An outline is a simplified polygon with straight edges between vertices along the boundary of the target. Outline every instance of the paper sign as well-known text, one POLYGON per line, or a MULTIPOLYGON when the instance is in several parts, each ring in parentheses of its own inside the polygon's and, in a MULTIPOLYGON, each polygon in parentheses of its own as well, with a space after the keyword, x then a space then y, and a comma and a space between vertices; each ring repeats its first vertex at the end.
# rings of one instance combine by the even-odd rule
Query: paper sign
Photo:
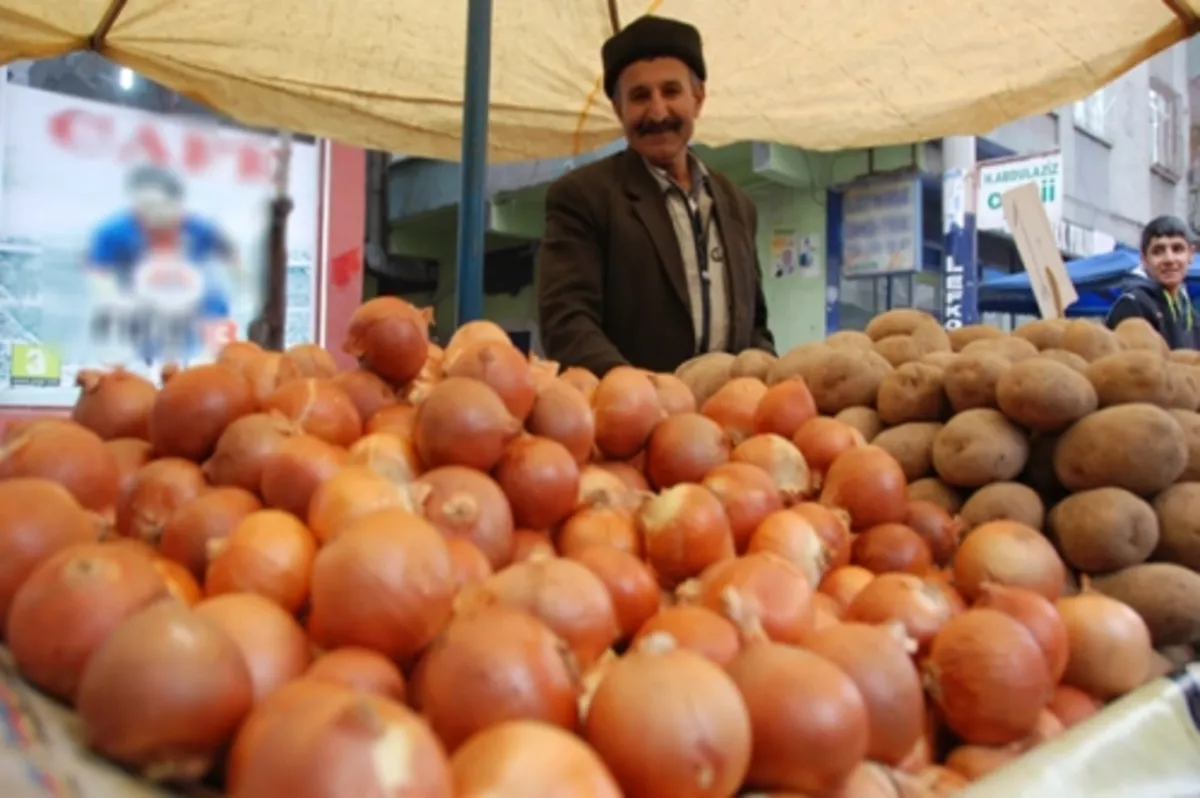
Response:
POLYGON ((1067 272, 1056 242, 1054 231, 1043 204, 1038 184, 1027 182, 1005 192, 1002 198, 1004 215, 1027 272, 1041 316, 1046 319, 1064 317, 1066 309, 1078 300, 1078 294, 1067 272))

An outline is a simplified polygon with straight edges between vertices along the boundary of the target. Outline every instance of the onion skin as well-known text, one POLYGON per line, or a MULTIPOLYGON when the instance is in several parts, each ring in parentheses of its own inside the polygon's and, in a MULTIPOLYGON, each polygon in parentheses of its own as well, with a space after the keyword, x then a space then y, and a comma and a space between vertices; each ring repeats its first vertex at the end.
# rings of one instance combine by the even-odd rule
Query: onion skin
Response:
POLYGON ((747 463, 726 463, 708 471, 701 484, 718 498, 729 520, 737 553, 744 553, 749 545, 754 532, 766 517, 783 507, 783 501, 777 486, 765 470, 747 463))
POLYGON ((49 694, 68 701, 73 699, 84 669, 94 652, 127 617, 152 603, 169 596, 167 586, 149 556, 131 547, 95 543, 67 546, 44 560, 29 576, 13 596, 7 619, 6 640, 22 677, 49 694))
POLYGON ((660 604, 659 589, 652 572, 638 558, 627 552, 607 546, 592 546, 572 555, 566 555, 579 562, 600 579, 607 589, 612 600, 621 640, 630 638, 658 611, 660 604))
POLYGON ((11 428, 0 446, 0 481, 20 477, 39 477, 62 484, 84 508, 103 514, 111 514, 120 494, 120 476, 114 454, 97 434, 74 422, 60 419, 34 421, 13 435, 11 428))
POLYGON ((242 375, 223 366, 214 364, 197 366, 180 371, 169 378, 158 393, 150 415, 149 428, 150 440, 158 457, 177 457, 201 462, 211 455, 221 435, 232 421, 256 411, 257 403, 250 384, 242 375))
POLYGON ((666 416, 653 383, 645 373, 629 366, 617 366, 605 374, 592 393, 591 402, 595 420, 596 444, 601 453, 610 458, 619 460, 632 457, 643 448, 657 424, 666 416))
POLYGON ((88 746, 106 757, 138 771, 151 780, 189 781, 207 774, 221 749, 232 737, 253 704, 251 675, 236 644, 213 622, 174 601, 162 601, 137 613, 115 630, 90 659, 79 687, 77 707, 88 746))
POLYGON ((982 524, 971 531, 963 540, 954 558, 954 579, 956 588, 969 600, 974 601, 980 594, 984 582, 1029 589, 1053 602, 1063 595, 1066 583, 1066 567, 1053 547, 1041 533, 1021 523, 1009 520, 999 520, 982 524))
POLYGON ((846 611, 856 597, 876 576, 865 568, 851 565, 837 568, 827 573, 818 586, 819 591, 831 597, 843 611, 846 611))
POLYGON ((948 621, 960 613, 960 609, 951 602, 943 591, 928 580, 904 572, 879 575, 863 586, 846 609, 845 620, 870 624, 878 624, 896 621, 903 625, 909 637, 917 643, 920 651, 926 651, 931 642, 948 621))
POLYGON ((424 655, 414 687, 421 711, 451 753, 474 734, 496 724, 514 720, 535 720, 571 730, 578 721, 579 673, 568 647, 547 625, 522 610, 504 606, 492 606, 457 617, 424 655), (486 679, 477 678, 476 674, 488 674, 486 679))
POLYGON ((1055 604, 1067 630, 1069 651, 1067 668, 1063 676, 1063 684, 1077 688, 1099 699, 1117 698, 1145 682, 1150 672, 1153 652, 1149 631, 1143 618, 1127 605, 1106 596, 1086 590, 1078 595, 1060 598, 1055 604))
POLYGON ((961 775, 970 781, 978 780, 1018 758, 1021 752, 1016 746, 989 746, 968 744, 959 746, 950 752, 946 760, 946 768, 961 775))
POLYGON ((121 535, 141 540, 157 547, 166 523, 175 512, 201 494, 207 486, 202 471, 196 464, 181 458, 167 457, 151 461, 135 475, 129 490, 121 499, 116 512, 116 532, 121 535))
POLYGON ((902 627, 881 627, 847 622, 812 633, 804 642, 805 647, 836 665, 853 680, 865 702, 869 728, 867 758, 897 767, 922 737, 926 723, 924 694, 920 676, 905 647, 905 633, 902 627))
POLYGON ((290 613, 297 613, 307 599, 316 550, 316 543, 308 529, 293 516, 278 510, 262 510, 247 514, 225 540, 217 541, 211 546, 213 554, 205 576, 205 594, 210 597, 231 593, 254 593, 269 599, 290 613))
POLYGON ((476 380, 491 388, 500 398, 509 412, 523 424, 534 406, 537 390, 532 369, 523 354, 512 345, 511 341, 488 341, 477 342, 463 348, 453 361, 443 365, 446 378, 464 378, 476 380))
POLYGON ((208 481, 217 486, 235 486, 256 494, 261 491, 264 468, 270 457, 279 451, 291 435, 297 434, 297 428, 285 418, 277 414, 255 413, 236 419, 225 429, 218 440, 213 454, 204 462, 203 471, 208 481))
POLYGON ((456 589, 455 595, 465 587, 482 582, 491 575, 494 571, 483 552, 472 542, 464 538, 445 538, 446 547, 450 553, 456 589))
POLYGON ((599 378, 588 370, 580 367, 571 367, 564 370, 556 379, 576 389, 590 401, 595 390, 599 383, 599 378))
POLYGON ((923 575, 933 566, 933 560, 928 544, 915 530, 901 523, 884 523, 869 528, 857 535, 853 542, 851 557, 854 564, 862 566, 875 573, 902 572, 923 575))
POLYGON ((867 445, 851 448, 838 455, 825 474, 820 500, 822 504, 843 509, 849 513, 852 529, 865 529, 880 524, 902 522, 907 512, 908 496, 907 481, 899 464, 888 452, 876 446, 867 445))
POLYGON ((727 431, 735 445, 754 434, 755 418, 756 409, 769 390, 761 380, 750 377, 737 377, 728 381, 705 401, 701 409, 702 413, 715 421, 727 431))
POLYGON ((221 487, 208 490, 182 506, 172 514, 163 528, 159 543, 159 552, 165 557, 185 567, 194 578, 202 582, 208 566, 210 541, 226 539, 241 520, 250 514, 262 509, 262 504, 254 494, 237 487, 221 487))
POLYGON ((704 798, 735 795, 744 780, 750 760, 751 738, 750 717, 733 681, 719 667, 697 654, 672 647, 669 636, 644 639, 636 648, 613 663, 596 690, 583 725, 583 736, 604 761, 627 798, 704 798))
POLYGON ((747 550, 748 554, 768 553, 781 557, 799 568, 810 584, 818 584, 833 565, 835 555, 819 534, 814 524, 800 514, 787 509, 774 512, 763 519, 751 538, 747 550))
POLYGON ((812 395, 803 379, 799 377, 794 377, 772 385, 763 395, 756 407, 753 418, 753 433, 758 434, 772 433, 784 437, 790 441, 804 423, 817 416, 817 409, 812 395))
POLYGON ((754 553, 737 559, 721 561, 709 567, 700 577, 700 603, 716 612, 727 612, 730 602, 737 602, 737 611, 754 613, 769 640, 797 645, 811 633, 813 625, 812 586, 798 567, 779 556, 769 553, 754 553))
POLYGON ((642 641, 652 636, 665 633, 675 640, 678 647, 698 654, 722 667, 726 667, 741 649, 741 641, 737 627, 722 615, 699 605, 682 604, 675 606, 663 607, 643 624, 633 639, 634 649, 642 641))
POLYGON ((417 484, 427 491, 420 505, 423 515, 447 538, 460 537, 473 543, 486 557, 494 570, 498 570, 511 563, 514 553, 514 522, 511 508, 502 488, 489 476, 476 470, 459 466, 446 466, 428 471, 419 478, 417 484))
POLYGON ((417 308, 400 298, 391 296, 379 296, 365 302, 356 308, 349 321, 343 351, 358 360, 370 370, 395 385, 400 385, 416 377, 425 363, 429 349, 428 327, 432 322, 432 313, 417 308))
POLYGON ((935 565, 944 566, 951 562, 959 544, 959 540, 967 525, 959 518, 953 517, 941 506, 931 501, 920 499, 910 499, 904 523, 918 533, 928 543, 935 565))
POLYGON ((75 383, 82 389, 72 411, 72 420, 91 430, 106 441, 121 438, 149 439, 149 417, 157 392, 155 384, 138 375, 119 368, 107 372, 84 369, 78 372, 75 383))
POLYGON ((831 417, 817 416, 803 423, 792 436, 792 441, 801 452, 814 475, 823 476, 839 455, 850 449, 867 445, 859 430, 831 417))
POLYGON ((280 687, 304 674, 312 659, 307 635, 293 617, 272 601, 252 593, 240 593, 209 598, 196 605, 194 613, 211 621, 224 632, 237 647, 247 666, 251 681, 253 702, 260 702, 280 687))
POLYGON ((15 594, 29 576, 40 564, 60 550, 72 545, 96 542, 97 530, 95 523, 65 488, 54 482, 38 478, 15 478, 0 483, 0 640, 3 636, 9 609, 15 594))
POLYGON ((1067 666, 1069 650, 1067 629, 1054 604, 1038 593, 1024 589, 984 583, 981 587, 981 594, 973 607, 995 609, 1008 615, 1019 621, 1034 638, 1044 654, 1052 681, 1056 683, 1062 678, 1067 666))
MULTIPOLYGON (((347 452, 314 436, 299 434, 283 441, 277 449, 264 460, 261 471, 261 494, 266 506, 288 512, 301 519, 311 519, 310 512, 314 497, 320 493, 321 487, 338 476, 349 463, 347 452)), ((326 531, 317 524, 315 531, 326 531)))
POLYGON ((580 466, 588 462, 595 447, 595 424, 587 395, 561 379, 556 379, 539 389, 533 408, 526 420, 526 428, 530 433, 555 440, 567 448, 580 466))
POLYGON ((284 359, 293 363, 303 378, 331 378, 338 370, 337 364, 331 352, 316 344, 296 344, 286 349, 283 353, 284 359))
POLYGON ((403 704, 407 700, 407 687, 403 674, 394 663, 379 653, 365 648, 343 647, 325 653, 319 656, 304 673, 303 679, 337 685, 361 692, 377 695, 403 704))
POLYGON ((550 528, 562 522, 574 509, 579 491, 579 471, 577 462, 566 447, 554 440, 532 436, 519 438, 509 444, 496 466, 494 475, 511 506, 515 525, 538 529, 550 528))
POLYGON ((642 544, 633 511, 623 506, 607 506, 602 502, 592 506, 581 508, 571 515, 561 526, 555 538, 555 544, 561 556, 572 557, 588 549, 598 546, 612 548, 640 558, 642 554, 642 544))
POLYGON ((663 586, 672 586, 698 575, 712 563, 735 556, 732 532, 722 505, 714 495, 699 485, 683 483, 666 490, 645 502, 636 515, 642 533, 647 559, 658 575, 663 586))
POLYGON ((152 459, 152 445, 147 441, 130 438, 120 438, 104 442, 105 446, 113 456, 118 477, 119 492, 118 496, 124 495, 128 490, 137 471, 152 459))
POLYGON ((348 395, 330 380, 307 378, 288 382, 276 389, 262 404, 264 411, 279 414, 305 433, 321 439, 335 446, 347 447, 362 435, 362 422, 356 407, 348 395))
POLYGON ((729 461, 731 446, 729 437, 717 423, 695 412, 670 416, 657 425, 649 437, 646 448, 646 473, 651 483, 659 490, 685 482, 700 482, 711 470, 729 461))
POLYGON ((744 698, 749 713, 754 744, 746 782, 759 788, 792 790, 821 793, 835 789, 845 781, 864 758, 868 748, 868 709, 854 681, 836 665, 809 651, 785 645, 759 641, 747 645, 727 670, 744 698))
POLYGON ((417 407, 408 403, 399 403, 381 409, 366 421, 365 434, 385 433, 408 439, 412 438, 415 427, 417 407))
POLYGON ((414 438, 418 453, 426 469, 449 465, 459 465, 489 472, 500 459, 505 448, 521 431, 521 422, 511 414, 499 396, 485 384, 476 380, 450 377, 437 384, 420 406, 416 419, 414 438))
POLYGON ((926 683, 949 728, 969 743, 980 745, 1003 745, 1019 741, 1031 733, 1052 694, 1053 686, 1045 658, 1036 640, 1016 619, 992 609, 970 609, 947 622, 934 637, 924 668, 926 683))
POLYGON ((359 417, 364 424, 369 422, 376 414, 385 408, 396 405, 398 400, 394 391, 382 378, 370 371, 360 368, 338 373, 332 376, 332 382, 345 393, 354 405, 359 417))
POLYGON ((457 750, 451 758, 456 794, 462 796, 536 796, 540 798, 622 798, 622 793, 603 763, 594 751, 576 737, 553 726, 533 721, 517 720, 495 725, 478 734, 457 750))
POLYGON ((358 520, 377 511, 388 509, 416 510, 419 495, 409 486, 397 484, 363 466, 345 466, 318 485, 309 502, 307 518, 308 525, 321 544, 328 544, 338 537, 346 528, 358 520))
POLYGON ((1077 688, 1060 684, 1055 687, 1054 693, 1048 705, 1048 710, 1054 714, 1065 728, 1070 728, 1090 718, 1103 708, 1103 703, 1099 700, 1077 688))
POLYGON ((156 556, 151 548, 148 554, 152 559, 153 565, 162 577, 167 587, 170 596, 188 606, 194 606, 200 602, 203 596, 199 583, 188 570, 178 563, 163 557, 156 556))

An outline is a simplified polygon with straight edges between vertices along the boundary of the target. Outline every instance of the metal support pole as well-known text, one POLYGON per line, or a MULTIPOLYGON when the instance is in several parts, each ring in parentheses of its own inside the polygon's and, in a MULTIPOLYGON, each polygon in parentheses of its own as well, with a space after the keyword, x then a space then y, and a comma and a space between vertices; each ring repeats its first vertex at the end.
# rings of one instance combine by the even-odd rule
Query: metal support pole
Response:
POLYGON ((975 195, 977 190, 975 179, 975 140, 973 136, 943 138, 943 214, 944 250, 942 276, 942 322, 945 329, 954 329, 979 322, 978 298, 979 270, 977 259, 977 236, 975 220, 975 195))
POLYGON ((483 281, 488 133, 488 119, 490 87, 492 0, 469 0, 463 115, 461 170, 462 181, 458 223, 456 299, 457 326, 483 317, 483 281))

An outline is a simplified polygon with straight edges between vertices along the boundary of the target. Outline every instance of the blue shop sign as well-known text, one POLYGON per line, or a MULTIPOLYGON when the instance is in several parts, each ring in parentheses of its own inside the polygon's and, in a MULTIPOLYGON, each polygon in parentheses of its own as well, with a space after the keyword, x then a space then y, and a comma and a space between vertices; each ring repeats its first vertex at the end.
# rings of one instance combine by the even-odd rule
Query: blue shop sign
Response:
POLYGON ((872 178, 852 184, 844 190, 842 201, 842 272, 845 277, 862 277, 918 271, 921 263, 922 226, 920 181, 918 175, 906 174, 884 178, 872 178))

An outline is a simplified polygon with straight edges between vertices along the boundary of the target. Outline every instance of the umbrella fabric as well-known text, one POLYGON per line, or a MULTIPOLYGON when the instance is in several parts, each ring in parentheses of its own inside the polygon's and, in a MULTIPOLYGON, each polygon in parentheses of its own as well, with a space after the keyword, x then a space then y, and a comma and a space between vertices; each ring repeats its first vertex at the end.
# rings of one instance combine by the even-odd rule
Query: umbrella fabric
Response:
MULTIPOLYGON (((822 150, 913 142, 947 135, 987 133, 1005 122, 1077 99, 1189 35, 1200 0, 835 0, 755 0, 617 0, 618 18, 623 24, 646 12, 681 18, 696 24, 704 34, 710 93, 699 128, 699 141, 716 146, 742 140, 764 140, 822 150)), ((0 0, 0 61, 49 57, 85 47, 112 4, 121 12, 97 49, 120 64, 251 125, 287 129, 409 155, 458 159, 460 144, 467 0, 305 0, 25 0, 0 0)), ((489 156, 492 162, 580 154, 617 139, 620 133, 601 87, 600 45, 613 29, 607 0, 494 0, 489 156)))

